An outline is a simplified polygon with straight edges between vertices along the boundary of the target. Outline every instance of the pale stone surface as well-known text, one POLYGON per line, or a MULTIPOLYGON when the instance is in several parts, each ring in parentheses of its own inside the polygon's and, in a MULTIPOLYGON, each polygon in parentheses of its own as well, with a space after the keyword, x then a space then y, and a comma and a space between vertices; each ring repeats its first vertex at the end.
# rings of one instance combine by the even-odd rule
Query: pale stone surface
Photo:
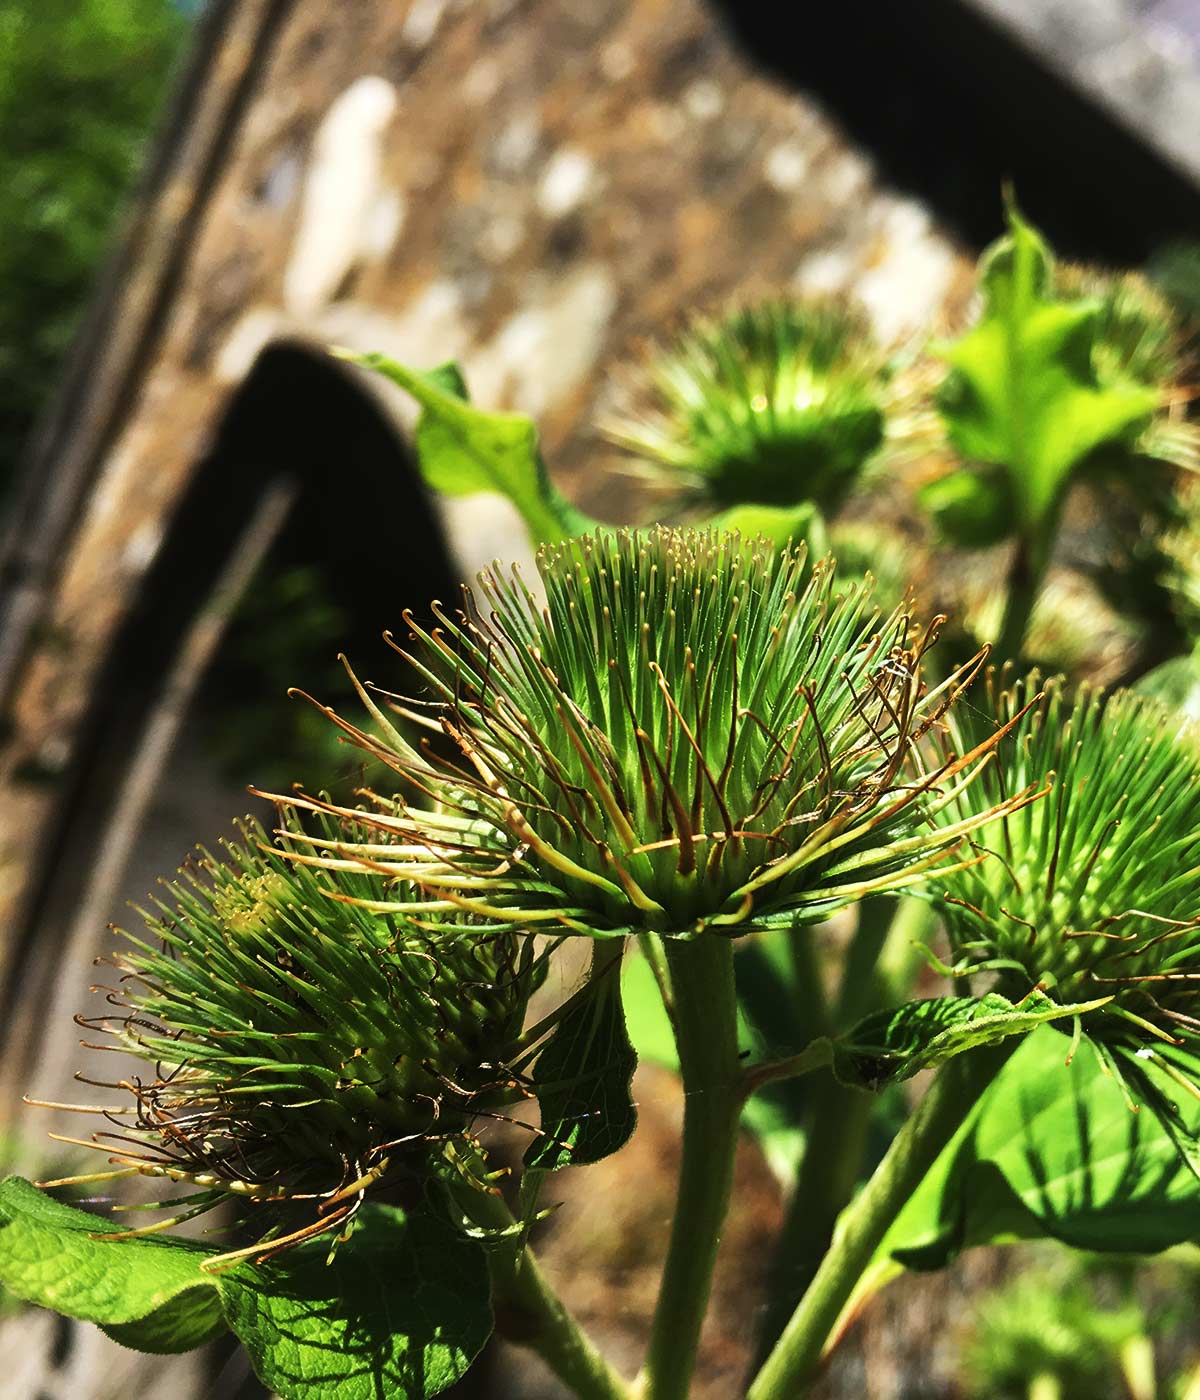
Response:
POLYGON ((1038 56, 1138 134, 1140 138, 1193 177, 1200 176, 1200 157, 1195 136, 1200 129, 1200 9, 1190 0, 970 0, 973 5, 1014 34, 1038 56))
POLYGON ((359 78, 331 104, 317 131, 305 180, 300 218, 283 284, 284 304, 290 313, 301 318, 315 314, 334 297, 338 287, 361 255, 386 253, 399 226, 402 204, 394 194, 389 205, 382 183, 384 137, 399 102, 393 85, 380 77, 366 76, 359 78), (381 241, 373 225, 382 207, 386 231, 381 241))

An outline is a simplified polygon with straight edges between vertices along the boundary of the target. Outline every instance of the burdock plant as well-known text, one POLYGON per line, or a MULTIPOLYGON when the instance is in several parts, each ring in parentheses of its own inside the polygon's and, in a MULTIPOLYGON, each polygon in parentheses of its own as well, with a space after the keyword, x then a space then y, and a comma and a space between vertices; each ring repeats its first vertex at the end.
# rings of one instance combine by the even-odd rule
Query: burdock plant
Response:
MULTIPOLYGON (((397 897, 377 891, 368 908, 409 917, 433 910, 498 929, 541 927, 610 938, 636 933, 725 936, 822 920, 848 901, 911 883, 975 825, 933 822, 977 754, 950 757, 934 774, 922 771, 918 746, 976 668, 970 664, 927 691, 919 667, 936 629, 916 629, 903 611, 880 619, 862 591, 840 596, 827 563, 805 583, 803 548, 785 552, 717 532, 680 532, 660 527, 643 534, 597 534, 541 551, 544 607, 515 572, 482 576, 479 597, 429 632, 409 617, 410 641, 398 650, 427 681, 427 697, 394 702, 392 708, 449 742, 450 752, 409 742, 365 687, 359 689, 378 726, 372 734, 329 712, 357 746, 393 768, 422 805, 386 804, 357 820, 383 834, 384 844, 301 836, 328 868, 376 872, 401 882, 397 897)), ((298 805, 350 815, 325 803, 297 799, 298 805)))
POLYGON ((723 510, 746 501, 780 507, 809 501, 827 514, 842 502, 884 440, 885 418, 882 361, 863 313, 842 301, 789 299, 752 303, 723 316, 697 317, 675 343, 649 361, 644 383, 611 435, 640 459, 651 482, 666 494, 676 512, 723 510))
POLYGON ((105 1046, 135 1057, 145 1067, 110 1087, 132 1090, 132 1105, 101 1110, 114 1125, 98 1131, 90 1144, 110 1154, 113 1170, 89 1175, 91 1182, 126 1175, 154 1176, 190 1185, 184 1214, 127 1233, 144 1236, 233 1201, 252 1243, 207 1259, 204 1268, 219 1268, 250 1254, 261 1260, 319 1234, 343 1242, 369 1192, 416 1185, 418 1195, 430 1178, 446 1170, 443 1146, 466 1135, 479 1116, 513 1101, 526 1004, 545 966, 530 940, 513 934, 439 930, 435 921, 372 918, 353 902, 369 883, 362 875, 319 872, 290 860, 291 839, 271 846, 261 828, 248 825, 242 842, 228 842, 223 862, 203 851, 146 917, 145 935, 128 934, 110 962, 120 978, 107 994, 111 1013, 82 1023, 111 1037, 105 1046))
MULTIPOLYGON (((1200 1098, 1200 734, 1152 699, 1127 692, 1110 695, 1084 686, 1071 701, 1060 682, 1050 682, 1036 704, 1037 676, 1009 684, 989 676, 991 713, 1001 722, 1021 714, 1006 755, 946 809, 958 822, 1015 786, 1050 775, 1047 799, 1003 815, 977 836, 980 858, 943 875, 944 918, 954 953, 956 976, 988 976, 1017 999, 1034 989, 1063 1004, 1101 1003, 1059 1025, 1077 1046, 1082 1038, 1131 1097, 1148 1101, 1193 1164, 1200 1160, 1172 1099, 1179 1091, 1200 1098)), ((966 711, 954 718, 961 738, 994 722, 966 711)))
POLYGON ((280 799, 280 832, 250 831, 220 862, 203 855, 119 955, 108 1016, 91 1020, 137 1060, 95 1141, 112 1160, 82 1182, 138 1174, 182 1183, 181 1207, 163 1223, 135 1231, 47 1199, 19 1180, 0 1187, 0 1283, 149 1350, 183 1349, 229 1325, 245 1342, 263 1381, 285 1397, 431 1396, 462 1375, 494 1326, 538 1351, 575 1394, 600 1400, 683 1400, 688 1393, 747 1100, 762 1087, 827 1066, 861 1089, 934 1068, 937 1077, 857 1199, 748 1394, 760 1400, 802 1395, 841 1316, 909 1202, 947 1176, 943 1153, 1049 1021, 1092 1041, 1102 1062, 1159 1111, 1183 1152, 1189 1127, 1158 1086, 1188 1087, 1184 1057, 1200 1030, 1192 999, 1195 754, 1158 709, 1086 699, 1070 712, 1036 686, 955 720, 978 660, 932 684, 922 672, 937 626, 877 613, 862 589, 839 591, 833 566, 726 532, 598 532, 542 548, 539 593, 497 566, 454 613, 435 605, 430 626, 407 616, 408 697, 359 683, 365 726, 327 711, 351 742, 388 766, 400 791, 363 791, 355 809, 298 790, 280 799), (528 1243, 548 1173, 616 1151, 634 1127, 621 958, 636 939, 672 1030, 686 1097, 677 1206, 642 1374, 629 1384, 600 1356, 541 1275, 528 1243), (948 891, 956 977, 980 979, 970 990, 874 1012, 840 1037, 802 1008, 819 1004, 809 926, 866 897, 920 888, 933 880, 948 891), (775 940, 810 977, 789 1008, 800 1050, 746 1059, 733 951, 775 940), (506 1198, 489 1125, 523 1099, 538 1101, 518 1188, 506 1198), (549 957, 584 937, 591 971, 532 1017, 527 1009, 549 957), (161 1228, 229 1201, 239 1236, 221 1247, 162 1238, 161 1228))
MULTIPOLYGON (((643 534, 603 532, 540 552, 544 606, 514 574, 482 577, 481 598, 428 632, 409 618, 411 641, 401 652, 428 683, 424 702, 391 699, 391 708, 450 742, 451 754, 409 744, 365 686, 360 691, 377 724, 373 735, 332 714, 354 743, 391 766, 425 805, 382 804, 366 821, 384 836, 382 844, 310 838, 314 864, 377 874, 381 888, 363 907, 409 918, 425 907, 498 929, 540 927, 611 939, 640 934, 673 1018, 687 1100, 679 1205, 645 1372, 648 1395, 685 1395, 731 1178, 737 1118, 746 1089, 738 1064, 731 938, 751 931, 800 928, 867 894, 903 888, 949 857, 985 815, 973 812, 960 823, 935 818, 973 780, 997 735, 928 767, 920 745, 974 671, 973 665, 926 689, 920 667, 934 629, 914 630, 903 612, 879 619, 862 594, 838 596, 827 564, 805 582, 803 553, 719 533, 657 529, 643 534)), ((324 803, 298 798, 298 805, 347 816, 324 803)))

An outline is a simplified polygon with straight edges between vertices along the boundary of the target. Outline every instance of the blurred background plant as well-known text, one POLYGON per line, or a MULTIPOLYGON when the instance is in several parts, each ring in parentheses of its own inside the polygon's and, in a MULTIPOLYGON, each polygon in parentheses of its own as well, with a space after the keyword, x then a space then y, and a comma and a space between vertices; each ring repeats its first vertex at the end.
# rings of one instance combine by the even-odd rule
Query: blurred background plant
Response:
POLYGON ((1116 1256, 1078 1256, 1058 1248, 1039 1246, 1016 1277, 976 1302, 972 1319, 964 1326, 963 1377, 966 1395, 985 1400, 1152 1400, 1157 1396, 1152 1339, 1147 1333, 1148 1320, 1136 1290, 1136 1262, 1116 1256))
POLYGON ((159 0, 0 0, 0 514, 26 437, 53 387, 144 161, 147 146, 189 32, 189 5, 159 0))
POLYGON ((779 506, 811 503, 828 516, 842 503, 884 441, 884 364, 863 311, 846 302, 789 298, 749 303, 723 316, 699 317, 667 348, 653 353, 629 392, 633 402, 623 421, 613 424, 610 435, 633 454, 644 476, 660 497, 658 513, 667 519, 688 518, 745 503, 779 506))

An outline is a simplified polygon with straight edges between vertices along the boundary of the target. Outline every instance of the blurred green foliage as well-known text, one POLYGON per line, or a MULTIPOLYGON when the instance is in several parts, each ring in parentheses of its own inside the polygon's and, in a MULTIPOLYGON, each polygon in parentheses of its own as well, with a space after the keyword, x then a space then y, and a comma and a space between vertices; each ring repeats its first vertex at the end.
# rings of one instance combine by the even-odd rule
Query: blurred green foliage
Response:
POLYGON ((23 442, 56 377, 142 161, 146 145, 189 26, 183 10, 169 0, 0 0, 0 501, 5 493, 23 442))

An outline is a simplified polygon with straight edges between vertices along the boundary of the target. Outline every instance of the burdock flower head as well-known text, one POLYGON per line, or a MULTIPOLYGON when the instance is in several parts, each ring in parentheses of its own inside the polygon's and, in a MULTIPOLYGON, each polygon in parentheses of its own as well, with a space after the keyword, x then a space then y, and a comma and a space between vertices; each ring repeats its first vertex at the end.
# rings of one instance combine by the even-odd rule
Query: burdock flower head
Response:
POLYGON ((1130 692, 1081 691, 1072 703, 1054 681, 1040 698, 1037 675, 1004 689, 991 678, 992 720, 975 711, 954 718, 966 741, 1021 713, 1015 733, 979 781, 941 812, 939 820, 960 821, 1006 793, 1050 775, 1044 798, 1000 817, 977 836, 980 860, 947 873, 942 881, 948 930, 960 972, 991 970, 1014 1000, 1035 988, 1065 1005, 1108 999, 1075 1020, 1074 1035, 1085 1034, 1118 1077, 1140 1081, 1147 1060, 1190 1082, 1200 1044, 1200 746, 1196 732, 1159 704, 1130 692))
POLYGON ((246 844, 229 844, 224 863, 205 854, 171 886, 144 938, 126 934, 126 947, 111 960, 122 976, 108 998, 114 1014, 82 1023, 111 1035, 111 1047, 139 1058, 149 1069, 113 1087, 133 1088, 132 1106, 103 1110, 114 1126, 96 1134, 91 1144, 108 1152, 115 1170, 98 1176, 153 1175, 192 1185, 187 1213, 149 1228, 161 1229, 234 1197, 242 1202, 259 1243, 219 1259, 267 1253, 326 1231, 346 1233, 368 1189, 427 1177, 448 1140, 468 1132, 477 1116, 515 1098, 512 1068, 504 1062, 519 1041, 527 1001, 543 965, 528 940, 505 934, 429 933, 397 918, 377 918, 352 901, 366 883, 352 874, 333 875, 292 863, 255 828, 246 829, 246 844))
POLYGON ((843 302, 787 300, 753 304, 722 318, 698 319, 677 343, 649 364, 645 384, 622 422, 612 426, 612 437, 643 460, 655 480, 674 496, 681 508, 706 505, 724 508, 746 501, 782 506, 810 500, 826 512, 839 504, 885 436, 881 363, 864 317, 843 302))
POLYGON ((363 820, 377 829, 381 842, 311 839, 312 860, 379 876, 369 909, 417 918, 432 910, 503 928, 569 929, 595 935, 727 933, 814 920, 866 893, 900 887, 944 856, 980 818, 938 826, 931 816, 979 756, 951 757, 936 774, 923 771, 918 742, 962 687, 965 671, 927 692, 919 668, 933 629, 913 634, 903 612, 880 619, 861 592, 837 597, 828 563, 805 584, 803 550, 784 551, 726 533, 655 529, 646 533, 602 532, 540 552, 545 607, 527 590, 516 571, 484 575, 478 600, 428 632, 411 619, 407 657, 428 684, 426 696, 392 706, 435 732, 441 742, 412 747, 365 686, 360 690, 379 727, 373 736, 330 713, 357 744, 392 766, 422 800, 420 807, 384 804, 363 820))

